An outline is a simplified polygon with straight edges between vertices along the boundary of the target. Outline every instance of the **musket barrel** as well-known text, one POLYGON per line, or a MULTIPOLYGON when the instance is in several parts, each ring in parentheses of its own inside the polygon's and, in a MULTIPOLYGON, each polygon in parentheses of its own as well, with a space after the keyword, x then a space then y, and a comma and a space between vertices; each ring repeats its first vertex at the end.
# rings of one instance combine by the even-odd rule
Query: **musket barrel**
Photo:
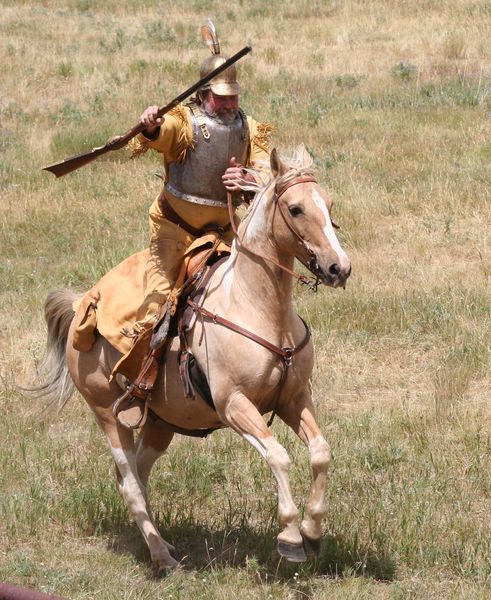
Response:
MULTIPOLYGON (((42 169, 53 173, 57 178, 76 170, 95 160, 100 156, 110 151, 117 150, 125 146, 128 142, 146 128, 141 122, 121 136, 114 136, 103 146, 95 148, 90 151, 76 155, 42 169)), ((249 45, 245 47, 228 59, 221 65, 187 89, 158 111, 158 115, 160 118, 185 99, 191 95, 216 76, 236 62, 253 49, 249 45)))

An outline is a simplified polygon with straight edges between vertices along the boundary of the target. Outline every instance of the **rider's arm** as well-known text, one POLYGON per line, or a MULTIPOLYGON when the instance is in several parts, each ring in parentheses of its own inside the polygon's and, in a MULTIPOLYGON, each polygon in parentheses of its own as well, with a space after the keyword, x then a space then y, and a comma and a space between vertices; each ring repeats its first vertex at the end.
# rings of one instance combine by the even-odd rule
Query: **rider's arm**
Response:
POLYGON ((179 162, 185 159, 187 149, 193 145, 193 133, 190 112, 187 107, 177 106, 165 115, 164 119, 155 119, 154 107, 149 107, 141 116, 142 123, 150 125, 142 133, 137 136, 138 142, 147 148, 151 148, 163 154, 165 162, 179 162))

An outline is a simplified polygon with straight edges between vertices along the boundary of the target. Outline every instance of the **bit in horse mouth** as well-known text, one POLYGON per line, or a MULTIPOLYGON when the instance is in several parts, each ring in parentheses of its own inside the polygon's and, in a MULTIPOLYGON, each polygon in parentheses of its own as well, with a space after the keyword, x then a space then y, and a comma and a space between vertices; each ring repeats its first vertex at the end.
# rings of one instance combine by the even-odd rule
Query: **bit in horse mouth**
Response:
POLYGON ((342 273, 344 272, 334 274, 325 272, 319 268, 316 274, 317 274, 325 285, 335 288, 342 287, 345 289, 347 280, 350 273, 342 273))
POLYGON ((323 269, 315 259, 312 259, 308 265, 309 270, 319 279, 321 280, 324 285, 330 286, 335 288, 341 286, 345 287, 346 280, 350 273, 344 274, 340 266, 336 263, 331 264, 327 271, 323 269))

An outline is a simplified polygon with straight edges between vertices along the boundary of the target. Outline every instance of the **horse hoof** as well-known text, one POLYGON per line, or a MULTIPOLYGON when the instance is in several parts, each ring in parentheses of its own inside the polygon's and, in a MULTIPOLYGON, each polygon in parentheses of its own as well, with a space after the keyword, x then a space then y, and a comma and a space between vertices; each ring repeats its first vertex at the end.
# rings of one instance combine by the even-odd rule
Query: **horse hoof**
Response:
POLYGON ((278 551, 280 555, 288 561, 298 563, 307 561, 307 556, 305 552, 303 544, 297 545, 287 542, 278 539, 278 551))
POLYGON ((164 579, 168 577, 173 574, 175 570, 173 567, 165 566, 157 569, 155 573, 155 579, 159 580, 160 579, 164 579))
POLYGON ((155 574, 155 579, 163 579, 171 576, 177 572, 181 569, 180 563, 176 563, 176 565, 164 565, 156 567, 155 574))
POLYGON ((169 553, 172 558, 178 562, 179 562, 179 558, 176 550, 174 546, 170 546, 169 544, 168 549, 169 553))
POLYGON ((317 539, 313 539, 309 538, 302 533, 303 542, 303 546, 305 553, 307 557, 311 557, 318 556, 320 552, 321 542, 321 538, 317 539))
POLYGON ((168 557, 162 557, 154 561, 154 574, 156 579, 162 579, 170 576, 174 573, 181 568, 181 563, 179 560, 175 547, 170 544, 166 543, 168 553, 168 557))

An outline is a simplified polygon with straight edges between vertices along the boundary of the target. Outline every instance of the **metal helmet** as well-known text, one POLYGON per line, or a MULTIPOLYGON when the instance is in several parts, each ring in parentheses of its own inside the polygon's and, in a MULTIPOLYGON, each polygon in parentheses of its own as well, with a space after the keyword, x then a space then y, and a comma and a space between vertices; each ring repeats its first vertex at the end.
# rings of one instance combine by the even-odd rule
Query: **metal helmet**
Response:
MULTIPOLYGON (((207 19, 207 25, 202 26, 201 31, 205 44, 209 46, 212 54, 203 62, 200 68, 200 78, 203 78, 226 61, 228 57, 220 53, 220 46, 214 25, 211 19, 207 19)), ((233 64, 222 72, 200 89, 205 90, 210 89, 215 95, 238 95, 241 90, 239 83, 237 82, 236 65, 233 64)))

